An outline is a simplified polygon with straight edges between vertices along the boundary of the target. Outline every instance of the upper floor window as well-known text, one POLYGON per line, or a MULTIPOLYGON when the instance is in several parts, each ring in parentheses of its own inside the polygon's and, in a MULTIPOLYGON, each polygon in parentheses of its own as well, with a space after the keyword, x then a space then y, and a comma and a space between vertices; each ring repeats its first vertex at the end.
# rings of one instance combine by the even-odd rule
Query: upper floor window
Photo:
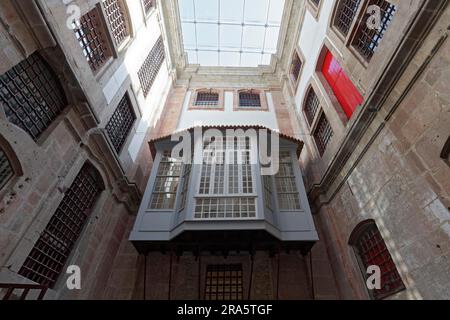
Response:
POLYGON ((158 168, 154 184, 150 206, 150 209, 164 209, 170 210, 175 208, 176 197, 182 168, 182 163, 178 160, 171 157, 171 150, 165 150, 162 155, 158 168))
POLYGON ((101 18, 99 7, 94 7, 92 10, 83 15, 79 20, 74 20, 73 26, 76 37, 82 49, 84 55, 90 66, 92 71, 95 72, 99 71, 104 64, 113 56, 108 41, 106 34, 106 30, 101 18))
POLYGON ((317 125, 314 131, 313 135, 320 155, 322 156, 325 152, 334 134, 334 133, 330 124, 324 112, 323 111, 317 123, 317 125))
POLYGON ((385 242, 374 221, 372 219, 359 224, 352 233, 349 243, 354 249, 356 255, 364 278, 368 277, 367 271, 368 267, 373 265, 379 267, 381 272, 381 289, 375 289, 370 291, 371 296, 375 299, 383 299, 404 289, 405 287, 394 262, 386 246, 385 242))
POLYGON ((188 192, 189 188, 190 176, 192 168, 192 164, 190 163, 185 163, 183 166, 182 185, 181 194, 181 198, 179 208, 180 211, 184 209, 186 205, 188 192))
POLYGON ((290 70, 291 79, 295 86, 296 86, 300 77, 300 72, 302 67, 302 63, 300 59, 299 54, 295 50, 293 57, 290 70))
POLYGON ((244 92, 239 92, 239 107, 246 108, 244 107, 259 108, 261 107, 261 98, 259 92, 247 91, 242 91, 244 92))
POLYGON ((368 10, 361 22, 359 24, 354 38, 351 45, 360 53, 363 58, 370 60, 374 54, 376 49, 379 45, 388 27, 392 21, 396 10, 396 6, 384 0, 370 0, 368 3, 368 8, 373 5, 380 7, 381 18, 380 25, 375 28, 370 28, 366 23, 373 13, 368 10))
POLYGON ((207 269, 205 287, 205 300, 243 300, 243 275, 242 264, 230 264, 228 265, 208 265, 207 269))
POLYGON ((333 23, 336 28, 345 36, 347 36, 357 12, 360 4, 362 0, 340 0, 337 5, 337 7, 333 23))
POLYGON ((197 94, 196 99, 194 105, 198 107, 217 107, 219 104, 219 93, 212 91, 198 91, 197 94))
POLYGON ((106 126, 106 130, 111 141, 117 153, 119 153, 127 138, 133 126, 136 119, 136 116, 133 110, 131 103, 127 94, 121 99, 115 111, 106 126))
POLYGON ((301 209, 300 204, 299 196, 291 155, 289 151, 280 151, 280 157, 279 170, 275 177, 276 184, 279 209, 282 210, 297 210, 301 209))
POLYGON ((305 102, 304 109, 305 114, 308 121, 309 125, 312 125, 316 115, 320 108, 320 103, 318 98, 313 88, 310 88, 308 91, 305 102))
POLYGON ((205 138, 202 168, 198 193, 202 196, 196 199, 195 218, 247 218, 256 216, 256 208, 254 192, 254 185, 250 155, 250 143, 249 139, 239 138, 234 138, 231 140, 221 139, 209 141, 205 138), (241 197, 246 194, 249 197, 241 197))
POLYGON ((12 166, 5 152, 0 148, 0 190, 2 189, 13 176, 14 175, 14 171, 12 166))
POLYGON ((130 35, 130 28, 127 20, 125 4, 124 4, 123 0, 103 0, 103 6, 105 11, 106 17, 110 27, 111 32, 117 46, 120 46, 130 35))
POLYGON ((143 6, 144 6, 144 10, 146 14, 149 14, 151 10, 154 6, 156 0, 142 0, 143 6))
POLYGON ((326 54, 322 69, 322 73, 328 84, 332 90, 341 107, 349 120, 351 118, 358 106, 362 105, 364 100, 362 96, 351 80, 347 75, 339 63, 329 50, 326 54))
POLYGON ((315 7, 319 7, 319 5, 321 0, 310 0, 314 5, 315 7))
POLYGON ((271 211, 275 210, 274 209, 273 200, 273 192, 272 181, 271 177, 267 175, 263 175, 262 177, 264 190, 264 201, 265 207, 271 211))
POLYGON ((139 70, 138 75, 143 92, 144 96, 146 97, 150 91, 155 80, 162 65, 165 58, 163 39, 160 36, 146 58, 143 64, 139 70))
POLYGON ((19 271, 19 274, 33 281, 46 286, 53 287, 61 274, 75 244, 78 239, 95 204, 95 203, 104 187, 100 173, 89 164, 85 164, 65 194, 60 204, 36 243, 19 271))
POLYGON ((24 130, 35 140, 45 131, 67 105, 66 98, 58 78, 39 54, 35 53, 8 71, 4 74, 0 76, 0 101, 2 102, 6 116, 8 120, 24 130))

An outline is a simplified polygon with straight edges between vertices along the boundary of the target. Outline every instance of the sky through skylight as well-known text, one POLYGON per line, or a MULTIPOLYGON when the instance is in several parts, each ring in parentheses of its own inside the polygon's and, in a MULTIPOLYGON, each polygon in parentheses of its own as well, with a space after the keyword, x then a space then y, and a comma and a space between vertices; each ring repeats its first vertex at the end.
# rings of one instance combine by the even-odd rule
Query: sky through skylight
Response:
POLYGON ((181 19, 184 47, 188 57, 189 64, 198 64, 205 66, 256 67, 260 65, 266 65, 270 64, 271 55, 276 53, 281 22, 285 0, 178 0, 181 19))

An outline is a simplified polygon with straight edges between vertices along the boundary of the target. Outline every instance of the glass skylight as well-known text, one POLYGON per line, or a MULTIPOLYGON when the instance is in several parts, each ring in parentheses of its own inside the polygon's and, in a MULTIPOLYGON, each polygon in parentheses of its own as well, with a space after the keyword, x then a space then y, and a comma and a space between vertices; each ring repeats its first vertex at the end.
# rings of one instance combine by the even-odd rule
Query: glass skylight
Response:
POLYGON ((266 65, 270 64, 271 55, 276 53, 285 0, 178 0, 181 19, 184 47, 190 64, 199 64, 203 66, 257 67, 259 65, 266 65))

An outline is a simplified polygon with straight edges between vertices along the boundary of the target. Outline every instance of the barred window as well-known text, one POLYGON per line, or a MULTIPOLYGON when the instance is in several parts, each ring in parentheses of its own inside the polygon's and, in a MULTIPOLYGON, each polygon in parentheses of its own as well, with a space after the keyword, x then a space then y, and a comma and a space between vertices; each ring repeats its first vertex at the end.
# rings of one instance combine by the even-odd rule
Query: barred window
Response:
POLYGON ((259 108, 261 107, 261 103, 260 94, 258 93, 254 93, 250 91, 251 92, 240 92, 239 95, 239 107, 248 107, 259 108))
POLYGON ((138 72, 138 75, 143 92, 145 97, 148 95, 162 65, 165 58, 163 39, 160 36, 155 44, 138 72))
POLYGON ((14 175, 14 171, 10 162, 5 152, 0 148, 0 189, 2 189, 6 184, 13 176, 14 175))
POLYGON ((33 281, 46 286, 53 287, 62 272, 70 254, 84 227, 97 199, 104 188, 100 174, 89 164, 85 164, 70 187, 66 192, 59 206, 39 238, 19 271, 19 274, 33 281))
POLYGON ((363 20, 359 25, 355 36, 352 42, 353 47, 368 61, 371 59, 380 43, 388 27, 392 21, 396 10, 396 6, 384 0, 370 0, 367 6, 375 5, 379 6, 381 10, 381 21, 380 28, 376 28, 370 29, 365 22, 370 18, 371 12, 366 14, 363 20))
POLYGON ((353 248, 358 259, 363 277, 367 279, 368 275, 366 271, 368 267, 374 265, 379 267, 381 272, 381 289, 375 289, 370 291, 371 296, 375 299, 383 299, 404 289, 405 287, 394 262, 388 250, 380 232, 373 220, 369 220, 358 225, 352 233, 349 243, 353 248))
POLYGON ((126 12, 125 7, 123 0, 103 0, 103 5, 105 12, 107 20, 110 26, 111 32, 116 44, 119 46, 130 36, 130 32, 126 16, 126 12))
POLYGON ((197 93, 196 101, 195 102, 195 106, 203 106, 207 107, 211 106, 214 107, 218 106, 219 102, 219 93, 214 92, 210 91, 206 92, 205 91, 201 91, 197 93))
POLYGON ((293 58, 291 68, 291 76, 294 83, 298 83, 297 82, 299 78, 302 65, 302 63, 299 56, 297 52, 295 52, 293 58))
POLYGON ((142 1, 144 8, 146 14, 148 14, 150 11, 154 6, 154 1, 156 0, 142 0, 142 1))
POLYGON ((4 74, 0 76, 0 101, 2 102, 6 116, 10 122, 25 130, 35 141, 45 131, 67 105, 66 97, 57 77, 40 55, 35 53, 8 71, 4 74))
POLYGON ((102 22, 100 15, 99 8, 96 7, 81 17, 80 20, 75 20, 73 23, 73 29, 77 39, 82 49, 83 53, 93 72, 97 72, 108 60, 112 55, 105 31, 105 27, 102 22))
POLYGON ((207 268, 205 288, 205 300, 243 300, 243 277, 242 264, 229 264, 227 265, 208 265, 207 268))
POLYGON ((332 138, 334 134, 334 133, 329 122, 324 113, 323 112, 319 120, 316 128, 313 135, 319 152, 321 156, 325 153, 326 149, 332 138))
POLYGON ((154 185, 150 205, 150 209, 174 209, 177 191, 181 174, 182 164, 179 160, 172 158, 170 150, 165 150, 162 155, 159 165, 154 185))
POLYGON ((279 170, 275 177, 275 180, 277 189, 277 193, 279 208, 281 210, 297 210, 301 209, 300 204, 299 196, 291 155, 289 151, 280 151, 280 157, 279 170))
POLYGON ((340 0, 337 6, 336 13, 334 19, 334 26, 345 36, 347 36, 354 19, 358 10, 361 0, 340 0))
POLYGON ((316 115, 319 109, 320 105, 319 99, 312 88, 310 88, 307 94, 307 96, 305 102, 304 111, 309 124, 310 125, 312 125, 316 115))
POLYGON ((133 110, 131 103, 127 94, 126 94, 119 103, 119 104, 108 123, 106 126, 106 130, 111 141, 117 153, 119 153, 125 142, 131 130, 136 119, 136 116, 133 110))

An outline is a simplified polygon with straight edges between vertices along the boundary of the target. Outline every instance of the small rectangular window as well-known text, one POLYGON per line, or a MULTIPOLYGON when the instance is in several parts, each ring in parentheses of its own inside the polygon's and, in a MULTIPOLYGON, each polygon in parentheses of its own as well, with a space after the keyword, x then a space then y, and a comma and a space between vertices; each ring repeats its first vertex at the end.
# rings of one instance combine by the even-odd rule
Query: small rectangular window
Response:
POLYGON ((337 7, 336 13, 334 19, 334 26, 345 36, 347 36, 354 19, 358 10, 361 0, 340 0, 337 7))
POLYGON ((112 55, 108 41, 106 37, 105 28, 100 17, 99 9, 96 7, 81 17, 80 20, 75 20, 73 23, 73 29, 77 39, 82 49, 82 51, 93 72, 97 72, 108 60, 112 55))
POLYGON ((369 28, 366 22, 370 17, 371 13, 366 13, 364 18, 359 25, 355 36, 352 42, 353 47, 360 53, 362 57, 369 61, 371 59, 385 34, 388 27, 392 21, 396 10, 396 6, 384 0, 370 0, 368 4, 369 8, 372 5, 378 6, 381 10, 381 19, 379 28, 369 28))
POLYGON ((163 39, 160 36, 146 58, 143 64, 139 70, 138 75, 143 93, 145 97, 148 95, 159 72, 165 58, 163 39))
POLYGON ((181 174, 182 164, 179 160, 172 158, 170 149, 163 152, 159 165, 153 189, 150 209, 174 209, 177 191, 181 174))
POLYGON ((320 103, 318 98, 315 92, 311 87, 307 94, 307 96, 305 102, 304 111, 309 124, 310 125, 312 125, 316 115, 320 107, 320 103))
POLYGON ((219 94, 214 92, 198 92, 196 97, 195 106, 203 106, 207 107, 218 106, 219 102, 219 94))
POLYGON ((302 68, 302 63, 299 56, 297 52, 295 52, 294 55, 291 66, 291 77, 294 84, 296 84, 300 76, 301 66, 302 68))
POLYGON ((278 202, 280 210, 298 210, 301 208, 300 205, 299 195, 294 172, 294 169, 290 152, 286 151, 280 152, 280 157, 279 170, 275 177, 275 179, 277 190, 278 202))
POLYGON ((205 300, 243 300, 243 273, 241 264, 230 264, 228 265, 208 265, 207 268, 205 290, 205 300))
POLYGON ((254 108, 260 108, 261 106, 261 102, 260 95, 259 93, 245 92, 240 92, 239 95, 239 107, 243 107, 243 108, 247 107, 254 108))
POLYGON ((106 126, 106 130, 110 139, 112 142, 117 153, 119 153, 125 142, 133 126, 136 119, 136 116, 134 112, 130 101, 129 100, 128 95, 125 95, 120 102, 114 113, 106 126))
POLYGON ((324 113, 323 112, 319 120, 316 128, 313 135, 319 152, 321 156, 325 153, 326 149, 332 138, 334 134, 334 133, 329 122, 324 113))
POLYGON ((117 45, 120 46, 129 36, 130 31, 128 26, 126 13, 124 4, 122 0, 103 0, 103 4, 107 20, 110 26, 111 32, 114 39, 117 45))
POLYGON ((143 2, 144 9, 146 14, 148 14, 154 6, 154 1, 156 0, 142 0, 143 2))

